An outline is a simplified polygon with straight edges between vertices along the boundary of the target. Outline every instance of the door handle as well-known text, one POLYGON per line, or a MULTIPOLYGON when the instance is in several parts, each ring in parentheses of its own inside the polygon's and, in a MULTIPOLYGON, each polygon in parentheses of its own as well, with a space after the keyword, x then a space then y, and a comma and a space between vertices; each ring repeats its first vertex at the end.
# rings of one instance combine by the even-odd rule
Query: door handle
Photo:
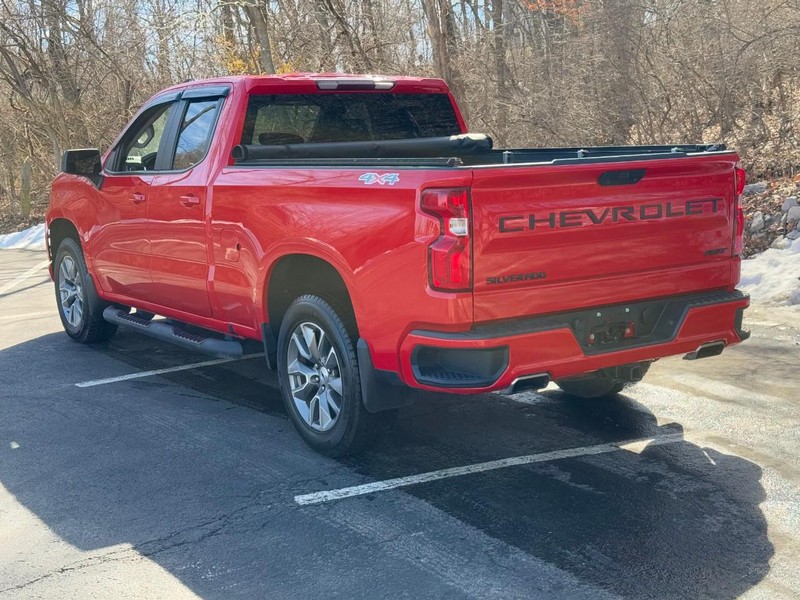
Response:
POLYGON ((180 197, 180 201, 184 206, 189 207, 195 206, 200 204, 200 198, 196 196, 192 195, 185 195, 180 197))
POLYGON ((146 200, 146 196, 142 193, 138 192, 134 192, 132 196, 132 200, 135 204, 139 204, 145 201, 146 200))

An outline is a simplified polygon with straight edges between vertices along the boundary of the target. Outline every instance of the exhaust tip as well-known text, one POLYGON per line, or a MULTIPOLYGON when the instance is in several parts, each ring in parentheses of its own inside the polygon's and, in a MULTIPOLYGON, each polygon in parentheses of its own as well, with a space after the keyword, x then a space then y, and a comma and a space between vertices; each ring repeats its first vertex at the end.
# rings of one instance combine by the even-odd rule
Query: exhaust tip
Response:
POLYGON ((508 389, 504 393, 508 395, 514 394, 525 391, 533 391, 545 388, 550 382, 550 376, 546 373, 540 373, 516 378, 508 389))
POLYGON ((700 345, 696 351, 689 353, 684 356, 684 360, 695 360, 720 355, 725 347, 725 343, 722 341, 716 341, 700 345))

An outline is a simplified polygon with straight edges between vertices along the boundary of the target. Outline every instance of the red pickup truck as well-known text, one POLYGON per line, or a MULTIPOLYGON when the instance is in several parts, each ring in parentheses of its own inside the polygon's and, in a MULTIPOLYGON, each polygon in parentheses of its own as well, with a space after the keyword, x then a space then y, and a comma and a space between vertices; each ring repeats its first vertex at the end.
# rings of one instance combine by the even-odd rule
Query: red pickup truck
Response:
POLYGON ((738 200, 745 182, 736 154, 719 145, 496 149, 486 135, 469 134, 454 99, 443 81, 423 78, 296 74, 279 76, 234 77, 181 84, 161 92, 145 104, 103 157, 95 149, 67 151, 53 187, 47 220, 48 246, 59 311, 66 332, 81 343, 107 340, 121 324, 174 343, 221 356, 240 356, 244 339, 261 340, 269 368, 276 369, 288 414, 305 440, 320 452, 337 456, 364 448, 418 389, 463 394, 543 388, 552 380, 569 393, 589 397, 618 393, 625 384, 640 380, 653 361, 671 354, 703 359, 747 338, 741 319, 749 297, 737 290, 744 221, 738 200))

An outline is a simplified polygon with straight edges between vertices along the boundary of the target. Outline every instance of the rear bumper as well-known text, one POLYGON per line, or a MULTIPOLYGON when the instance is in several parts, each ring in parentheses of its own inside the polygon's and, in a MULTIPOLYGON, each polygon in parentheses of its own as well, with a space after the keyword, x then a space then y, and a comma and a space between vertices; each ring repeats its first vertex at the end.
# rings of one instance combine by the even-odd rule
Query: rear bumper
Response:
POLYGON ((621 305, 608 306, 478 326, 468 331, 455 333, 416 330, 409 333, 402 342, 400 350, 401 378, 405 384, 415 388, 468 394, 509 389, 515 380, 533 375, 545 375, 554 380, 578 375, 600 369, 694 352, 703 344, 720 341, 726 346, 738 344, 750 335, 742 329, 742 313, 749 305, 749 296, 735 290, 673 297, 621 305), (638 335, 597 343, 588 339, 606 335, 605 330, 621 323, 630 323, 638 335))

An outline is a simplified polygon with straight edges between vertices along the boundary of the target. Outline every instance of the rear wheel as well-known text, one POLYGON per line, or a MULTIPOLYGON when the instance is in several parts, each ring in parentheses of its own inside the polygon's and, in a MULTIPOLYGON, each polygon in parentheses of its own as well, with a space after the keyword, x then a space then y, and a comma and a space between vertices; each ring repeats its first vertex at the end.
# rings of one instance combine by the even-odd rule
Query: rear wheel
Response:
POLYGON ((282 396, 288 413, 295 427, 307 443, 318 452, 330 456, 342 456, 356 453, 368 447, 393 420, 396 410, 373 414, 365 410, 362 400, 358 365, 353 341, 341 317, 331 305, 318 296, 304 295, 293 302, 282 320, 278 341, 278 375, 282 396))
POLYGON ((624 387, 624 383, 614 381, 599 375, 594 375, 590 377, 575 378, 557 381, 557 385, 564 391, 571 395, 583 398, 598 398, 612 395, 621 392, 624 387))
MULTIPOLYGON (((622 379, 615 377, 604 371, 599 371, 578 377, 559 380, 555 382, 561 389, 571 395, 583 398, 600 398, 614 395, 619 393, 627 386, 635 382, 622 379)), ((649 368, 649 363, 640 363, 640 375, 637 380, 644 376, 649 368)))
POLYGON ((110 339, 118 328, 102 319, 102 306, 93 290, 93 283, 89 275, 80 245, 73 239, 67 238, 62 241, 57 250, 54 266, 55 291, 59 315, 65 331, 71 338, 83 343, 101 342, 110 339))

